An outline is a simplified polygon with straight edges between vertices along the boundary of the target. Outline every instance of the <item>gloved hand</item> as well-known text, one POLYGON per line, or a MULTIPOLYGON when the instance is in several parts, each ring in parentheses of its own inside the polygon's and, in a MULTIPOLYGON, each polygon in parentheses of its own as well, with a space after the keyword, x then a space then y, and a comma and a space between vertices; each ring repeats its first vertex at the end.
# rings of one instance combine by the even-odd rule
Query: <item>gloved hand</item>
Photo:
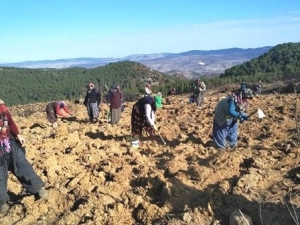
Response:
POLYGON ((240 116, 239 120, 240 118, 240 123, 243 123, 244 121, 249 119, 249 118, 248 114, 244 113, 240 116))
POLYGON ((153 125, 153 129, 156 131, 158 131, 158 129, 156 125, 153 125))

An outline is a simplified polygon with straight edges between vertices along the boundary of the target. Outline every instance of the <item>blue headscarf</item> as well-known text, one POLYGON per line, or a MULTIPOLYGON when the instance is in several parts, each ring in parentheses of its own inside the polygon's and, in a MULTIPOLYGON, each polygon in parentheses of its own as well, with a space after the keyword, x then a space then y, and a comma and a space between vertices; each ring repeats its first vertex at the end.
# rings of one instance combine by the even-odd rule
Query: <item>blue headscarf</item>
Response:
POLYGON ((147 103, 151 105, 152 104, 154 103, 154 98, 152 96, 148 95, 144 97, 147 99, 147 103))

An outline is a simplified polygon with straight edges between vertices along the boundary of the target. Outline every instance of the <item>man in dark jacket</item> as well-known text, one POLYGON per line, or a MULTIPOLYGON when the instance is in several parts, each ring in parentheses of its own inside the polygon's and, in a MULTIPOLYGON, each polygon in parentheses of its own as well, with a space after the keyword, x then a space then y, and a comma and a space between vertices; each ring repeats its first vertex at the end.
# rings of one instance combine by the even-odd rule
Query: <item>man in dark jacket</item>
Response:
POLYGON ((123 98, 122 93, 120 90, 120 89, 119 85, 116 84, 112 86, 108 93, 107 100, 107 102, 110 108, 111 122, 110 120, 111 125, 117 124, 119 121, 121 117, 121 112, 122 100, 123 98))
POLYGON ((99 106, 101 102, 101 95, 99 90, 94 87, 94 84, 90 83, 87 86, 87 90, 84 102, 83 103, 87 108, 88 115, 91 122, 97 122, 99 115, 99 106))

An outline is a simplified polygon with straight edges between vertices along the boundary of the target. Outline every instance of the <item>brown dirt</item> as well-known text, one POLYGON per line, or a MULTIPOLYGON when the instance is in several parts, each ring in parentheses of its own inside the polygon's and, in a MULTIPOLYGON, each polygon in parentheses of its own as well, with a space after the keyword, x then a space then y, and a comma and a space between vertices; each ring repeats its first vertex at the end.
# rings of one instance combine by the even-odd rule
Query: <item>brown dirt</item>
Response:
MULTIPOLYGON (((0 225, 21 224, 53 224, 57 225, 74 224, 195 224, 229 224, 229 214, 237 209, 252 217, 254 224, 274 225, 287 224, 295 224, 287 207, 294 208, 296 213, 300 213, 299 183, 300 179, 300 149, 295 117, 296 105, 296 95, 266 95, 253 99, 249 108, 249 113, 261 108, 266 116, 262 121, 255 116, 240 126, 239 146, 235 150, 219 152, 213 148, 206 146, 212 129, 212 119, 215 106, 224 94, 211 94, 207 93, 203 109, 199 110, 193 105, 187 103, 188 96, 177 96, 173 104, 164 106, 157 114, 157 121, 160 133, 166 142, 165 146, 159 137, 153 141, 145 134, 140 149, 132 149, 130 143, 130 118, 132 103, 127 103, 119 125, 113 126, 107 124, 105 114, 107 106, 102 103, 101 122, 94 124, 88 122, 86 111, 83 105, 68 104, 76 117, 59 121, 59 128, 56 134, 46 120, 44 104, 11 107, 10 111, 27 141, 26 153, 35 170, 47 184, 46 188, 50 196, 44 200, 37 200, 32 196, 25 194, 16 178, 10 175, 8 188, 11 199, 9 213, 0 216, 0 225)), ((298 106, 298 117, 300 117, 300 107, 298 106)))

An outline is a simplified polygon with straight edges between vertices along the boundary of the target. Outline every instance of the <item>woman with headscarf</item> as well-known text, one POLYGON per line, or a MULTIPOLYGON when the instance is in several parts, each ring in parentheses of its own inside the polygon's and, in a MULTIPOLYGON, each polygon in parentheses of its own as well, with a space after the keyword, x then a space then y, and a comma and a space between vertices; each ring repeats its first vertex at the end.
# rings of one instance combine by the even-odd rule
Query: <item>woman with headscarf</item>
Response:
POLYGON ((174 87, 170 89, 167 93, 166 103, 168 104, 172 103, 172 99, 175 97, 176 93, 176 89, 174 87))
POLYGON ((57 128, 57 120, 58 116, 62 117, 66 117, 67 116, 65 113, 72 115, 72 114, 69 110, 65 102, 63 101, 53 101, 55 102, 51 102, 46 105, 46 112, 48 121, 52 123, 53 128, 57 128))
POLYGON ((217 105, 215 109, 214 119, 213 126, 213 141, 216 147, 221 150, 225 149, 229 146, 230 148, 234 148, 237 144, 238 134, 238 119, 242 123, 249 118, 245 111, 248 105, 248 100, 253 97, 252 91, 249 89, 245 89, 237 92, 234 92, 229 96, 221 100, 217 105))
POLYGON ((147 83, 145 87, 145 96, 150 95, 152 95, 152 92, 150 83, 147 83))
POLYGON ((101 95, 99 90, 95 88, 93 83, 89 83, 87 86, 87 90, 85 98, 83 104, 86 106, 88 115, 91 122, 97 122, 99 115, 99 106, 101 102, 101 95))
POLYGON ((121 117, 121 112, 122 100, 123 98, 122 93, 118 84, 113 84, 115 85, 112 85, 110 90, 109 90, 107 98, 107 102, 110 108, 111 122, 110 120, 111 125, 117 124, 119 121, 121 117))
POLYGON ((176 94, 176 90, 174 87, 170 89, 167 93, 167 97, 174 97, 176 94))
POLYGON ((152 136, 154 131, 157 131, 157 128, 155 124, 155 115, 156 107, 154 99, 152 96, 144 96, 144 97, 140 99, 133 105, 131 117, 131 134, 134 139, 138 139, 140 138, 142 134, 142 130, 144 129, 152 136))
POLYGON ((196 83, 194 90, 193 96, 196 103, 197 108, 201 109, 202 108, 201 106, 203 102, 204 98, 204 94, 206 90, 206 86, 204 82, 202 81, 200 80, 202 79, 198 79, 197 78, 196 83))
POLYGON ((41 179, 35 172, 32 167, 31 163, 26 159, 24 146, 25 144, 25 140, 22 136, 19 130, 5 104, 1 99, 0 101, 0 213, 4 213, 9 210, 9 206, 7 203, 9 200, 9 196, 7 193, 8 172, 10 171, 18 180, 21 184, 26 190, 28 192, 32 194, 37 194, 41 198, 46 198, 48 194, 44 187, 45 183, 41 179))

